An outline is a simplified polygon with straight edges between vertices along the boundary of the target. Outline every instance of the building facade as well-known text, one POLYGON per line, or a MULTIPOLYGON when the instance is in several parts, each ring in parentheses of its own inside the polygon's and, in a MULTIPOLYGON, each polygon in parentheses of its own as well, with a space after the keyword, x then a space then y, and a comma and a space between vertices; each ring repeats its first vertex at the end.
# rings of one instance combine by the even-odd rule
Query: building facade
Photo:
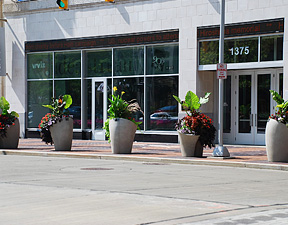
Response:
MULTIPOLYGON (((145 115, 135 115, 138 120, 143 122, 137 136, 138 140, 151 140, 178 141, 174 125, 179 115, 183 113, 172 95, 176 95, 183 99, 187 91, 191 90, 201 97, 207 92, 212 93, 209 103, 202 107, 201 111, 212 117, 216 127, 218 115, 218 83, 216 72, 219 54, 220 1, 215 0, 115 0, 114 4, 99 0, 69 0, 69 11, 58 9, 54 0, 16 1, 4 0, 3 14, 6 19, 5 30, 6 76, 1 80, 5 89, 4 94, 11 104, 11 108, 20 113, 21 137, 31 137, 37 130, 38 124, 47 111, 42 105, 50 102, 51 98, 64 94, 72 94, 73 104, 70 111, 74 116, 74 134, 87 139, 104 139, 103 122, 107 117, 108 99, 112 92, 113 86, 117 86, 119 91, 125 91, 124 97, 128 100, 134 98, 140 103, 145 115)), ((228 65, 228 76, 224 83, 224 143, 265 145, 265 128, 267 119, 274 110, 275 105, 272 100, 269 92, 270 88, 277 91, 288 99, 287 68, 287 31, 286 18, 288 14, 288 3, 284 0, 226 0, 226 8, 224 60, 228 65)))

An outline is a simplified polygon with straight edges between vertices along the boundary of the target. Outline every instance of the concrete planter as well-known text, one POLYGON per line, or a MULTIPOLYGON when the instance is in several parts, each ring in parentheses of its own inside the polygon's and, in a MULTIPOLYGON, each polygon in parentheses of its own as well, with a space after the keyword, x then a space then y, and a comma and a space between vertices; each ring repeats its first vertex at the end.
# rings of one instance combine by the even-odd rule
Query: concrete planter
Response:
POLYGON ((19 139, 20 131, 20 126, 18 118, 16 118, 15 123, 15 125, 13 125, 6 129, 6 136, 3 136, 3 138, 0 134, 0 149, 14 149, 18 148, 19 139))
POLYGON ((268 161, 275 162, 288 162, 288 129, 285 124, 278 122, 273 119, 271 119, 267 122, 266 127, 265 133, 266 145, 266 149, 268 160, 268 161))
POLYGON ((73 119, 71 118, 66 119, 66 118, 59 122, 59 121, 51 126, 49 129, 50 129, 51 134, 54 144, 54 146, 55 150, 60 151, 62 151, 71 150, 73 135, 73 119))
POLYGON ((196 157, 201 157, 203 153, 203 148, 200 143, 200 151, 202 147, 202 152, 196 151, 196 145, 198 150, 199 148, 199 144, 198 140, 200 136, 201 135, 184 134, 178 131, 180 143, 181 151, 183 157, 193 157, 198 156, 196 157), (198 145, 197 143, 198 141, 198 145))
POLYGON ((137 125, 131 121, 126 119, 120 118, 116 118, 109 121, 109 127, 111 142, 112 153, 115 154, 131 154, 134 139, 136 130, 137 130, 137 125))

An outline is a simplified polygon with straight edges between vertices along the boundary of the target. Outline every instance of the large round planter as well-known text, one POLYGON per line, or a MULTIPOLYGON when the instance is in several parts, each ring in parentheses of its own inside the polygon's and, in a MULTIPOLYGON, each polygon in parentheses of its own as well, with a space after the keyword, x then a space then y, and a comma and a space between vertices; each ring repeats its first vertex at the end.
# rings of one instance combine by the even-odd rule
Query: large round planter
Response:
POLYGON ((54 143, 54 146, 55 150, 60 151, 64 151, 71 150, 73 135, 73 119, 71 118, 64 118, 61 122, 59 121, 51 126, 49 129, 50 129, 52 139, 54 143))
POLYGON ((0 149, 14 149, 18 148, 19 139, 20 131, 20 126, 18 118, 17 117, 14 123, 16 124, 11 126, 6 129, 6 135, 4 136, 0 135, 0 149))
POLYGON ((268 160, 268 161, 275 162, 288 162, 288 129, 285 124, 278 122, 273 119, 271 119, 267 122, 266 127, 265 133, 266 145, 266 149, 268 160))
MULTIPOLYGON (((187 157, 193 157, 197 156, 200 157, 199 152, 198 154, 195 152, 196 146, 197 143, 200 136, 201 135, 184 134, 178 131, 180 143, 180 145, 182 156, 187 157)), ((202 157, 202 152, 201 155, 202 157)))
POLYGON ((109 127, 111 143, 112 153, 115 154, 129 154, 132 152, 132 148, 136 130, 137 130, 137 125, 131 121, 126 119, 120 118, 114 118, 116 119, 111 119, 109 123, 109 127))

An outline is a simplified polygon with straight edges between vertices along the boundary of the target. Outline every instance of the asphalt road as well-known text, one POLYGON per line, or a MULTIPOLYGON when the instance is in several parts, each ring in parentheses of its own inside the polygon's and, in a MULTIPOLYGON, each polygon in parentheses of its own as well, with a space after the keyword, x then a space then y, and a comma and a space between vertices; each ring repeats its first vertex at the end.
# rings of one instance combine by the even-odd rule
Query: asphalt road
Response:
POLYGON ((67 225, 118 225, 155 224, 159 225, 182 224, 215 224, 219 225, 242 224, 288 224, 288 172, 281 171, 239 168, 168 164, 111 160, 40 157, 0 155, 0 225, 67 225))

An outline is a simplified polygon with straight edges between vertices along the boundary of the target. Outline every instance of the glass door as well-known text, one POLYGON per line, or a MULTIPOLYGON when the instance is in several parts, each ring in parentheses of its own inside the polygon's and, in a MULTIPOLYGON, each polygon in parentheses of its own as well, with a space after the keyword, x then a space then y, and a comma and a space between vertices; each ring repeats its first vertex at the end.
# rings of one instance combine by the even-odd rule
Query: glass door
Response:
POLYGON ((235 99, 234 101, 235 95, 234 86, 235 78, 232 73, 228 73, 227 79, 224 80, 224 93, 223 114, 223 142, 226 143, 231 144, 235 142, 235 127, 233 122, 235 119, 235 99))
POLYGON ((235 142, 237 143, 254 144, 254 129, 252 129, 254 125, 253 123, 254 105, 255 105, 254 100, 255 99, 253 89, 254 85, 253 72, 246 72, 244 73, 239 73, 239 75, 236 75, 237 85, 236 84, 237 89, 235 93, 236 93, 236 108, 235 106, 236 114, 236 122, 235 120, 236 128, 236 135, 235 142))
POLYGON ((91 129, 92 127, 92 139, 95 140, 105 140, 105 131, 103 130, 104 122, 106 121, 107 117, 107 79, 103 78, 95 78, 93 79, 92 80, 92 111, 91 109, 92 124, 91 129))
POLYGON ((265 130, 267 121, 270 114, 273 113, 276 105, 271 96, 269 90, 275 90, 282 94, 283 92, 283 69, 273 70, 274 69, 269 70, 263 69, 264 70, 242 71, 230 71, 227 78, 224 82, 224 108, 223 138, 224 144, 242 144, 261 145, 265 145, 265 130))
POLYGON ((271 110, 271 95, 269 91, 270 90, 272 85, 271 84, 272 76, 276 76, 271 72, 273 71, 267 71, 263 72, 256 72, 255 76, 256 84, 255 89, 256 87, 255 94, 255 108, 254 121, 255 121, 253 129, 255 129, 255 144, 261 145, 265 144, 265 132, 266 124, 270 114, 271 110))

